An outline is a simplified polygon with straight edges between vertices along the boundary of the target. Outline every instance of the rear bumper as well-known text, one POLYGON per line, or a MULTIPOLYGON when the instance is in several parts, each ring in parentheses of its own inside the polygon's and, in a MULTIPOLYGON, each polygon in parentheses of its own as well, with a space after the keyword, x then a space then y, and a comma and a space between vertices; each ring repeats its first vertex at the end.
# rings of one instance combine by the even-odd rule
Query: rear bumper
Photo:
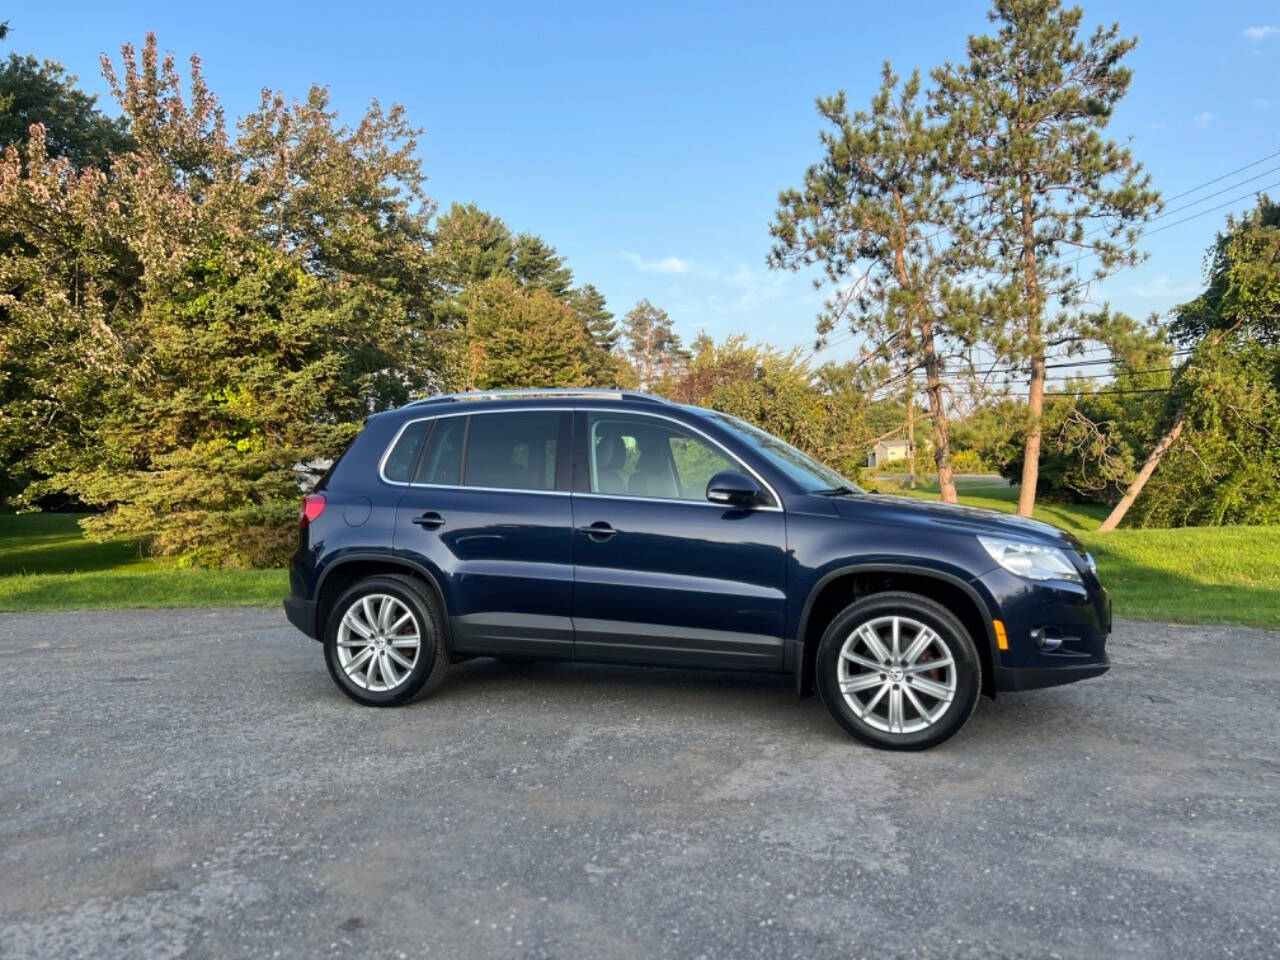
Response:
POLYGON ((1070 683, 1099 676, 1107 672, 1110 667, 1108 660, 1100 663, 1077 665, 1042 667, 995 667, 995 689, 1000 692, 1012 692, 1056 686, 1070 683))
POLYGON ((313 639, 319 639, 316 622, 317 606, 315 602, 305 600, 290 596, 283 601, 283 606, 287 619, 291 623, 305 634, 313 639))

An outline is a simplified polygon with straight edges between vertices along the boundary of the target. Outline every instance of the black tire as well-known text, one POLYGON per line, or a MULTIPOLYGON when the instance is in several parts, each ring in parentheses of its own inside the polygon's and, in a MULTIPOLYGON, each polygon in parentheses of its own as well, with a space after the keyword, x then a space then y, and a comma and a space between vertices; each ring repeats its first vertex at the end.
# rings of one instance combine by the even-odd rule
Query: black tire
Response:
POLYGON ((441 611, 435 597, 413 577, 390 574, 372 577, 356 582, 343 593, 333 605, 324 629, 323 640, 325 659, 330 675, 340 690, 353 700, 364 705, 383 707, 402 705, 420 693, 430 694, 443 682, 448 671, 449 656, 445 645, 441 611), (338 655, 338 633, 343 616, 354 602, 369 594, 384 594, 394 597, 406 606, 414 618, 420 637, 420 646, 412 669, 402 682, 389 691, 366 690, 349 678, 341 665, 338 655))
MULTIPOLYGON (((826 706, 838 723, 855 738, 877 748, 893 750, 923 750, 944 742, 960 730, 974 711, 982 685, 982 664, 973 640, 961 622, 946 607, 924 596, 906 592, 883 592, 864 597, 847 607, 832 620, 823 635, 816 656, 815 670, 817 687, 826 706), (933 630, 954 661, 955 694, 949 703, 921 695, 917 698, 933 713, 945 703, 945 709, 925 728, 910 733, 882 729, 858 716, 842 692, 839 677, 842 647, 858 627, 881 617, 906 616, 933 630)), ((910 723, 927 719, 904 697, 900 697, 910 723)), ((899 688, 891 683, 893 674, 883 673, 878 678, 890 681, 887 688, 895 691, 899 688)), ((867 691, 863 706, 878 692, 878 687, 867 691)), ((863 667, 856 667, 870 678, 873 671, 863 667)), ((872 710, 870 715, 881 723, 884 719, 872 710)), ((935 670, 934 677, 946 674, 935 670)), ((904 687, 911 682, 903 678, 904 687)))

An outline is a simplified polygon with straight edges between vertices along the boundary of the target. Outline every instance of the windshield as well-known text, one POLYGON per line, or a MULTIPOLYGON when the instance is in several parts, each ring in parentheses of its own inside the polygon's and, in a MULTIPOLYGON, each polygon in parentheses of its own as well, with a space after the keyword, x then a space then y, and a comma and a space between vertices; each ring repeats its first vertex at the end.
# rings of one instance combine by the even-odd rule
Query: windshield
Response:
POLYGON ((776 468, 785 474, 808 493, 864 493, 857 485, 778 438, 738 418, 717 412, 712 415, 720 424, 746 443, 776 468))

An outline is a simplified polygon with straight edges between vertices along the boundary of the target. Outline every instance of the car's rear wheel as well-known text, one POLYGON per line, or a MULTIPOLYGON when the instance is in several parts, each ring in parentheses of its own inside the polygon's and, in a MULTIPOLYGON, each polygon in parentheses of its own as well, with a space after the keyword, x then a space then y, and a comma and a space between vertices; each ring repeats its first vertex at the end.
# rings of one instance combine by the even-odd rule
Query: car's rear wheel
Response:
POLYGON ((981 686, 981 662, 968 631, 947 608, 923 596, 904 592, 886 592, 862 598, 837 615, 825 632, 817 652, 816 667, 818 687, 831 715, 854 737, 879 748, 909 750, 925 749, 947 740, 963 726, 974 709, 981 686))
POLYGON ((340 689, 355 701, 372 706, 395 706, 406 702, 425 688, 434 689, 445 677, 447 661, 440 614, 436 602, 412 578, 392 575, 367 578, 348 588, 331 608, 324 636, 325 657, 330 674, 340 689))

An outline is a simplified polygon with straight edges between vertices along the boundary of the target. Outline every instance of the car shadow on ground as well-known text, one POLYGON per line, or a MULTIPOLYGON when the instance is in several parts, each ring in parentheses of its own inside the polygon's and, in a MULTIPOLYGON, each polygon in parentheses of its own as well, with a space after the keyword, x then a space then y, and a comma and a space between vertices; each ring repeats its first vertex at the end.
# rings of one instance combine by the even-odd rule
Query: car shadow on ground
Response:
MULTIPOLYGON (((542 709, 597 719, 603 709, 627 716, 643 716, 659 708, 664 719, 677 719, 684 713, 690 725, 705 722, 709 715, 722 724, 764 728, 772 734, 811 740, 816 736, 832 742, 853 742, 829 715, 820 697, 797 698, 791 675, 549 661, 510 662, 481 657, 454 665, 443 686, 428 698, 417 698, 404 708, 411 711, 439 709, 489 711, 524 710, 528 700, 535 700, 542 709)), ((1017 739, 1038 738, 1047 746, 1072 734, 1069 719, 1079 711, 1078 699, 1068 687, 982 698, 956 744, 989 745, 1008 743, 1013 730, 1017 739)), ((330 685, 329 692, 337 699, 342 695, 330 685)))

